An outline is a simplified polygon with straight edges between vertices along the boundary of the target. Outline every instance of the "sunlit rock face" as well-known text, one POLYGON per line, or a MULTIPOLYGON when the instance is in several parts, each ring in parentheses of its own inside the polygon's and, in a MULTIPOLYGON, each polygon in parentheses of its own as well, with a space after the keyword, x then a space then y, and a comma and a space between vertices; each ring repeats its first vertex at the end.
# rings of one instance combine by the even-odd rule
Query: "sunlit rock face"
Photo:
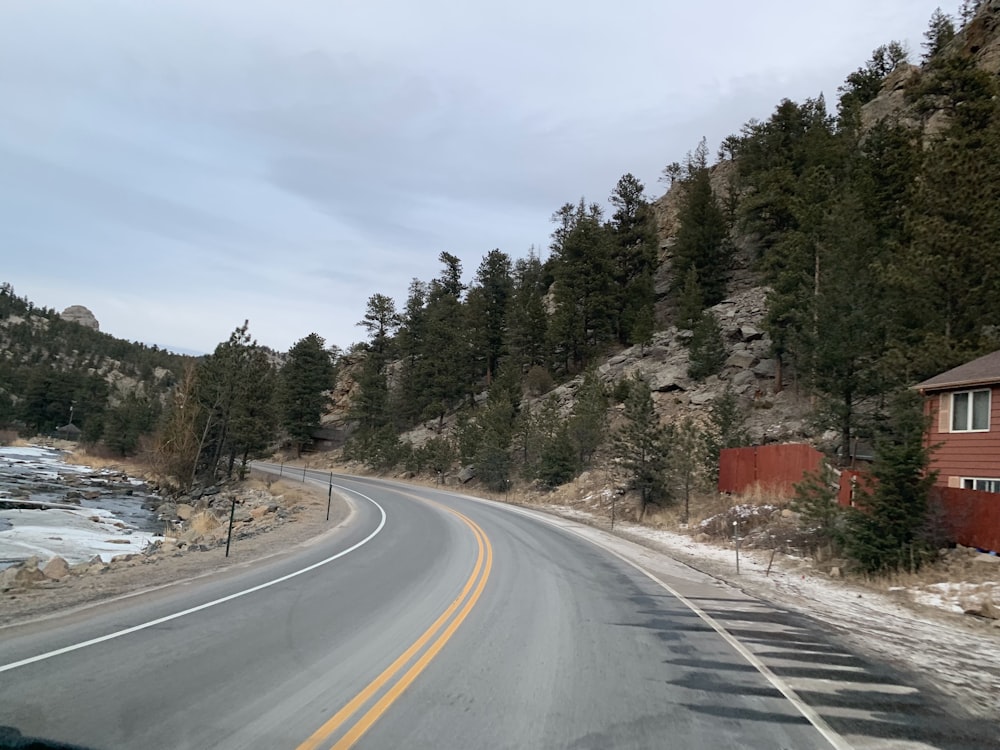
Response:
POLYGON ((84 326, 95 330, 99 330, 99 322, 91 311, 86 307, 79 305, 72 305, 64 310, 60 315, 63 319, 74 322, 84 326))

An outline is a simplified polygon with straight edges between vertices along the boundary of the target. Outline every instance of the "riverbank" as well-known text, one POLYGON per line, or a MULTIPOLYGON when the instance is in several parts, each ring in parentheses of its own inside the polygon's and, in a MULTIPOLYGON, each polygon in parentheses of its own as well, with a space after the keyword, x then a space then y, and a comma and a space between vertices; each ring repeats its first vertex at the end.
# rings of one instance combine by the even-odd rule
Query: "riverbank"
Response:
POLYGON ((23 563, 33 558, 44 560, 59 557, 71 565, 91 560, 96 556, 107 562, 116 555, 140 552, 155 540, 162 525, 149 509, 156 497, 143 480, 129 476, 117 468, 94 469, 65 462, 66 453, 53 448, 35 445, 0 448, 0 569, 23 563))
MULTIPOLYGON (((127 548, 123 543, 108 554, 99 552, 74 565, 61 556, 34 556, 0 572, 0 626, 108 601, 112 599, 206 575, 285 552, 347 522, 351 508, 345 500, 334 498, 330 520, 326 522, 327 490, 290 479, 279 480, 263 475, 217 487, 212 494, 200 497, 192 504, 175 506, 185 518, 170 519, 165 534, 148 534, 141 546, 127 548), (229 558, 224 555, 230 511, 235 519, 229 558)), ((64 515, 60 532, 47 532, 70 544, 64 515)), ((21 510, 22 514, 50 514, 55 511, 21 510)), ((57 540, 49 538, 44 543, 55 544, 57 540)), ((39 520, 29 524, 38 528, 39 520)))

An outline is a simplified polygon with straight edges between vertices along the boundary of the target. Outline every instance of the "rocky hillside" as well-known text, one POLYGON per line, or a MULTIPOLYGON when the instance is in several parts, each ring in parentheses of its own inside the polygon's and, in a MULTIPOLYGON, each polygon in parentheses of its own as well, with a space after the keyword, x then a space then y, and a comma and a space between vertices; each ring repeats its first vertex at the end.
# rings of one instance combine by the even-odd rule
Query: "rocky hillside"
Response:
MULTIPOLYGON (((600 378, 608 389, 639 372, 650 385, 658 411, 665 422, 689 414, 703 416, 708 405, 727 392, 735 394, 746 417, 746 428, 752 440, 759 443, 805 440, 815 442, 821 438, 809 426, 810 402, 786 371, 783 384, 777 382, 777 361, 771 353, 771 341, 763 326, 768 288, 757 286, 735 293, 710 309, 720 322, 726 351, 725 362, 720 373, 697 382, 688 375, 690 356, 687 344, 692 332, 670 326, 656 332, 648 345, 631 347, 614 354, 596 368, 600 378)), ((364 354, 347 355, 340 360, 337 385, 331 393, 331 406, 323 420, 323 437, 329 447, 339 447, 354 429, 350 408, 359 391, 358 377, 363 368, 364 354)), ((577 376, 535 397, 526 396, 526 406, 536 410, 545 399, 554 397, 558 400, 560 413, 564 418, 571 413, 583 376, 577 376)), ((407 432, 401 437, 415 446, 423 445, 429 438, 449 433, 457 421, 454 413, 439 425, 435 420, 407 432)), ((478 400, 486 400, 485 391, 478 400)))
POLYGON ((107 410, 136 405, 138 399, 150 407, 163 399, 180 374, 187 358, 160 349, 118 339, 100 331, 97 320, 87 308, 75 304, 59 314, 53 310, 36 307, 29 300, 17 296, 10 284, 3 284, 0 288, 0 429, 10 427, 29 433, 49 433, 71 420, 90 438, 99 438, 105 430, 104 418, 107 410))
POLYGON ((94 330, 100 330, 99 322, 91 311, 87 307, 80 305, 73 305, 66 308, 59 316, 63 319, 94 330))
POLYGON ((829 453, 873 439, 892 394, 955 364, 996 349, 999 275, 994 238, 1000 231, 994 195, 1000 175, 1000 0, 988 0, 963 29, 939 11, 931 21, 920 62, 894 41, 882 46, 831 97, 779 102, 769 116, 747 122, 721 144, 719 162, 712 164, 704 143, 667 171, 673 187, 651 202, 634 176, 624 175, 610 196, 611 211, 582 200, 556 210, 549 258, 511 258, 497 249, 484 258, 472 282, 464 284, 459 259, 442 252, 443 274, 428 282, 415 281, 404 305, 374 294, 364 319, 372 339, 341 359, 338 380, 320 437, 377 470, 438 471, 471 465, 494 490, 516 476, 550 490, 597 460, 611 460, 607 424, 603 424, 605 447, 596 449, 583 415, 605 406, 586 375, 593 372, 616 402, 607 407, 611 429, 625 421, 626 381, 641 373, 661 423, 679 431, 708 420, 720 398, 733 396, 746 428, 729 435, 757 443, 806 440, 829 453), (703 342, 713 327, 710 357, 703 342))

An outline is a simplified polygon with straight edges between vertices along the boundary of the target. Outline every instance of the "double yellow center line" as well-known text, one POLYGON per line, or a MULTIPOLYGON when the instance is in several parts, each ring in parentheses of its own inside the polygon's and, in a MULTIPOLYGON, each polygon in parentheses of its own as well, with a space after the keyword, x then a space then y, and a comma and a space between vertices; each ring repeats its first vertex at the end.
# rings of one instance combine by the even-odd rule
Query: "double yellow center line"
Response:
POLYGON ((481 528, 469 518, 455 510, 440 506, 456 516, 471 529, 476 539, 478 551, 475 566, 459 595, 430 627, 386 669, 300 745, 297 750, 314 750, 324 745, 348 723, 351 718, 380 694, 379 698, 348 728, 332 746, 332 750, 345 750, 351 747, 368 731, 436 656, 466 618, 481 596, 492 567, 492 548, 488 538, 481 528))

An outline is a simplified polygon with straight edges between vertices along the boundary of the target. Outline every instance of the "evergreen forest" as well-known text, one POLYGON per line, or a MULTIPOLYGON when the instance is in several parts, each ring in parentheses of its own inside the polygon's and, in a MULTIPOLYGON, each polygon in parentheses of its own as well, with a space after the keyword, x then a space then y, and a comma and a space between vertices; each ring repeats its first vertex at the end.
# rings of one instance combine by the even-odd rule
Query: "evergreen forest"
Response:
POLYGON ((736 278, 766 288, 766 331, 779 366, 775 387, 790 383, 812 398, 816 431, 835 431, 842 446, 883 434, 901 389, 1000 346, 1000 203, 1000 93, 997 74, 981 65, 983 44, 979 3, 966 3, 957 19, 935 12, 919 52, 889 41, 845 78, 834 99, 781 100, 767 116, 744 123, 712 153, 704 140, 662 171, 668 195, 655 199, 637 177, 625 173, 600 200, 573 197, 553 211, 550 245, 518 257, 498 248, 485 253, 468 275, 457 255, 442 250, 434 277, 412 280, 404 300, 374 290, 359 317, 364 340, 342 353, 313 333, 297 342, 282 363, 253 340, 246 324, 198 362, 83 329, 16 297, 8 285, 0 293, 0 320, 35 317, 3 328, 7 353, 0 361, 0 424, 49 433, 73 415, 87 440, 132 453, 145 433, 160 462, 183 484, 236 470, 282 441, 295 454, 311 448, 334 389, 350 393, 344 456, 380 471, 399 469, 436 476, 467 466, 484 485, 501 492, 520 480, 554 488, 588 469, 611 462, 643 504, 687 501, 693 486, 710 484, 719 450, 747 440, 736 398, 725 393, 696 417, 662 425, 647 382, 635 377, 608 384, 598 373, 607 358, 670 331, 689 346, 691 379, 718 376, 725 356, 718 322, 711 308, 729 296, 736 278), (139 383, 130 393, 114 393, 104 375, 109 361, 139 383), (560 383, 573 385, 570 403, 547 397, 560 383))

